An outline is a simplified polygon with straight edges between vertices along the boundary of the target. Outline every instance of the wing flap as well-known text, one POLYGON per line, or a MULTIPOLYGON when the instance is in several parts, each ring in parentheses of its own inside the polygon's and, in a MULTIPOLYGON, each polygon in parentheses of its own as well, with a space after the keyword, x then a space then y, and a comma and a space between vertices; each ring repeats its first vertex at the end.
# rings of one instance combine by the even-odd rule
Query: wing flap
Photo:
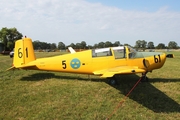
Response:
POLYGON ((96 75, 101 75, 101 77, 112 77, 116 74, 128 74, 139 73, 143 73, 146 71, 143 69, 141 69, 135 66, 120 66, 122 67, 117 67, 103 70, 92 72, 96 75))

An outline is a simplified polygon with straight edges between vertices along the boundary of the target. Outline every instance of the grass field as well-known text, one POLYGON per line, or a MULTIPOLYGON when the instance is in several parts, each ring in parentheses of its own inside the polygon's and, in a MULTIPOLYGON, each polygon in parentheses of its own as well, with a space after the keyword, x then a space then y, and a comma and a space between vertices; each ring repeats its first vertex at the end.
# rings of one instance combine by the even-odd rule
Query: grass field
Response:
MULTIPOLYGON (((1 56, 0 57, 0 120, 10 120, 14 119, 19 120, 28 120, 32 119, 43 120, 43 119, 50 120, 54 119, 59 120, 67 119, 71 120, 105 120, 123 99, 124 97, 137 81, 139 79, 139 75, 121 75, 118 86, 111 86, 107 84, 107 80, 95 76, 91 76, 91 80, 89 80, 87 75, 50 72, 45 71, 19 70, 5 72, 5 70, 11 66, 13 60, 7 56, 1 56)), ((140 83, 117 111, 116 113, 112 115, 110 119, 115 120, 171 120, 180 119, 180 52, 169 52, 174 54, 176 58, 168 58, 164 66, 160 69, 154 71, 148 74, 150 81, 145 83, 140 83)), ((61 53, 56 52, 50 53, 36 53, 37 57, 53 56, 61 53)))

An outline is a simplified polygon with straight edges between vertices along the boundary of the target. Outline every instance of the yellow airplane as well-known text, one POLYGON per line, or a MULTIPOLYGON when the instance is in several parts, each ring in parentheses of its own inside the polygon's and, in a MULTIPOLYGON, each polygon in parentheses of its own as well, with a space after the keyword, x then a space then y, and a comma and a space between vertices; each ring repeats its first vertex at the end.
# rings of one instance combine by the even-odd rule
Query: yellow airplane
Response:
POLYGON ((25 69, 36 70, 53 71, 60 72, 77 73, 97 75, 106 78, 110 78, 110 84, 114 84, 117 82, 116 79, 115 75, 125 74, 129 74, 142 73, 142 79, 147 80, 146 74, 153 71, 154 69, 158 69, 162 67, 165 62, 166 58, 166 54, 165 53, 157 52, 138 52, 128 46, 123 46, 104 48, 88 50, 80 52, 76 52, 71 48, 69 48, 69 49, 71 53, 52 57, 42 58, 36 59, 33 48, 32 41, 30 38, 23 38, 23 39, 16 41, 15 46, 13 62, 13 66, 7 70, 16 69, 25 69))

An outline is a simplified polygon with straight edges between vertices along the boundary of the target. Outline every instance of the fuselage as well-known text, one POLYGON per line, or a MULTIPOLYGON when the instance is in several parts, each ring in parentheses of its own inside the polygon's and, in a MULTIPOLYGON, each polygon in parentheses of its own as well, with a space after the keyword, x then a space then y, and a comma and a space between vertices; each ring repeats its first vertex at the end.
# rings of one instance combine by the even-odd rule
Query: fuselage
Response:
POLYGON ((51 71, 60 72, 77 73, 90 74, 99 75, 102 77, 112 77, 117 74, 124 74, 145 73, 150 72, 154 70, 154 69, 158 69, 162 67, 165 62, 166 58, 166 57, 165 53, 157 52, 137 52, 133 49, 130 47, 126 46, 122 46, 105 48, 95 49, 78 52, 75 52, 72 48, 71 50, 71 54, 66 54, 52 57, 42 58, 36 59, 34 52, 32 41, 30 38, 23 38, 25 39, 18 40, 16 41, 13 62, 13 66, 7 70, 16 69, 27 69, 38 70, 51 71))
POLYGON ((88 50, 71 54, 67 54, 53 57, 43 58, 37 59, 33 61, 28 63, 30 65, 36 65, 36 67, 30 67, 27 69, 34 69, 50 71, 63 72, 76 73, 91 74, 95 71, 101 70, 108 69, 120 66, 136 66, 139 68, 143 69, 148 72, 153 71, 151 70, 157 69, 162 67, 165 61, 166 57, 165 53, 155 52, 136 52, 129 49, 129 47, 114 47, 110 48, 105 48, 96 50, 88 50))

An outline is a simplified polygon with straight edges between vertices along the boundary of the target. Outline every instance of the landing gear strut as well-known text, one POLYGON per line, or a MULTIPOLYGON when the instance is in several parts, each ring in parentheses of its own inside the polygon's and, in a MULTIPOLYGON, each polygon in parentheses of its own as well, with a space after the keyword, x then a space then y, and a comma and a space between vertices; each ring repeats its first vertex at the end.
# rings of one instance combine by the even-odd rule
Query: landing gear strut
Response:
POLYGON ((142 73, 141 82, 148 82, 149 80, 147 76, 146 77, 147 71, 146 73, 142 73))

